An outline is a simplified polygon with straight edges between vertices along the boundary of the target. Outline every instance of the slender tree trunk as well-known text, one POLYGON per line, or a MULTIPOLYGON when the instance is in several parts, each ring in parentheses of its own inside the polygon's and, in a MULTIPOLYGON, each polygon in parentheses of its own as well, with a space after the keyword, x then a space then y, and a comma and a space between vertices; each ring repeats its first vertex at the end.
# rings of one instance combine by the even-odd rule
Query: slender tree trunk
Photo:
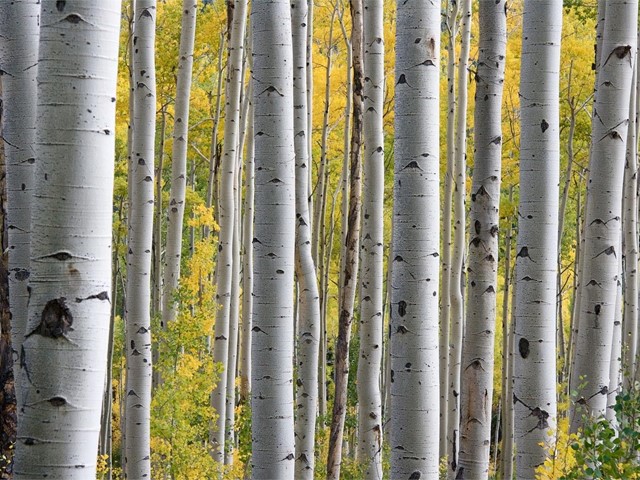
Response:
MULTIPOLYGON (((616 425, 616 413, 614 409, 617 399, 618 394, 622 388, 623 384, 623 365, 622 361, 623 357, 623 284, 622 280, 624 272, 623 269, 622 257, 619 260, 619 274, 617 282, 616 294, 615 313, 612 335, 612 345, 609 369, 609 381, 605 416, 612 424, 616 425)), ((622 244, 620 248, 622 251, 622 244)))
POLYGON ((575 365, 571 381, 571 392, 578 393, 571 408, 571 431, 576 431, 582 422, 582 414, 585 408, 595 417, 605 414, 608 390, 612 339, 615 309, 621 229, 623 177, 634 59, 636 54, 637 36, 637 2, 623 3, 607 0, 606 11, 596 97, 592 119, 592 147, 590 163, 589 184, 585 210, 585 249, 583 255, 583 278, 579 316, 580 322, 576 348, 575 365))
MULTIPOLYGON (((153 237, 153 278, 152 301, 152 316, 162 314, 163 291, 162 278, 162 218, 163 214, 162 203, 162 187, 164 160, 164 151, 166 128, 166 120, 167 114, 166 105, 161 106, 161 123, 160 127, 158 151, 156 153, 158 157, 155 174, 155 211, 153 237)), ((154 352, 154 362, 157 360, 157 352, 154 352)), ((156 380, 157 375, 154 371, 154 383, 156 380)))
POLYGON ((254 82, 255 176, 254 274, 253 307, 252 372, 252 478, 257 479, 294 479, 295 457, 293 388, 293 312, 295 229, 295 186, 292 60, 293 56, 291 29, 290 4, 283 0, 253 3, 252 22, 254 58, 252 77, 254 82))
POLYGON ((391 478, 438 478, 438 436, 424 434, 439 423, 438 322, 439 233, 437 227, 439 223, 439 118, 431 113, 439 110, 440 28, 440 2, 397 2, 397 13, 395 82, 396 86, 394 155, 395 159, 391 303, 391 416, 390 420, 391 478))
POLYGON ((316 197, 313 203, 312 242, 312 253, 314 260, 319 267, 319 274, 322 275, 321 263, 323 244, 322 232, 324 231, 324 219, 326 207, 326 196, 328 177, 328 158, 327 154, 329 127, 329 114, 331 90, 331 77, 333 44, 334 21, 338 8, 338 1, 332 12, 329 28, 328 41, 326 51, 325 88, 325 95, 323 109, 323 118, 321 138, 321 144, 320 161, 318 171, 318 180, 316 186, 316 197))
POLYGON ((383 105, 384 99, 384 49, 383 0, 370 0, 364 11, 364 114, 363 121, 364 143, 364 169, 363 220, 361 237, 360 310, 360 324, 359 329, 360 345, 357 378, 358 402, 358 459, 366 466, 365 479, 376 480, 382 478, 382 402, 380 385, 383 337, 383 267, 384 253, 383 249, 384 159, 383 105))
POLYGON ((440 344, 440 440, 439 451, 440 457, 446 457, 448 445, 448 393, 449 371, 449 347, 451 304, 450 288, 451 280, 451 246, 452 242, 451 221, 453 190, 453 176, 455 152, 455 115, 456 111, 455 82, 455 41, 457 34, 457 25, 458 3, 454 0, 450 0, 447 5, 447 25, 448 35, 447 50, 448 54, 447 71, 447 130, 446 134, 447 150, 447 168, 444 181, 444 194, 442 218, 443 242, 441 256, 441 284, 440 307, 440 344))
POLYGON ((479 17, 480 33, 478 66, 476 80, 474 145, 475 145, 470 221, 471 229, 468 269, 469 294, 466 315, 466 332, 462 360, 460 444, 459 458, 456 479, 487 479, 489 472, 492 412, 496 299, 498 285, 499 215, 502 143, 501 112, 507 37, 506 14, 506 0, 482 0, 479 4, 479 17))
POLYGON ((127 307, 126 312, 127 384, 125 433, 127 437, 124 468, 128 477, 135 478, 151 477, 150 448, 150 432, 152 369, 150 324, 151 282, 151 259, 154 205, 154 181, 155 131, 156 111, 155 48, 156 0, 137 0, 135 5, 134 44, 134 96, 131 168, 132 176, 129 180, 131 185, 129 236, 128 241, 129 250, 127 270, 127 307))
MULTIPOLYGON (((11 350, 10 329, 11 316, 9 308, 9 291, 7 247, 8 248, 7 211, 6 172, 6 159, 3 147, 0 147, 0 205, 0 246, 4 252, 0 258, 0 380, 1 386, 0 391, 0 470, 0 478, 5 479, 10 478, 12 468, 14 445, 16 438, 17 419, 15 389, 15 379, 13 371, 13 355, 11 350)), ((2 136, 2 109, 0 109, 0 136, 2 136)), ((0 58, 3 58, 3 44, 0 40, 0 58)), ((2 85, 0 81, 0 104, 2 104, 2 85)))
POLYGON ((212 433, 213 459, 222 464, 224 460, 225 442, 225 408, 227 392, 226 382, 228 363, 230 324, 230 306, 232 290, 232 280, 234 217, 235 194, 234 190, 240 119, 240 99, 243 80, 241 76, 246 25, 247 0, 237 0, 234 4, 229 44, 225 115, 224 142, 220 178, 220 193, 218 201, 220 230, 217 258, 217 290, 216 297, 220 306, 216 315, 214 338, 214 362, 223 365, 219 380, 215 386, 212 397, 212 405, 218 415, 212 433))
MULTIPOLYGON (((241 402, 248 402, 251 389, 251 336, 253 301, 252 297, 253 287, 253 253, 252 242, 253 238, 254 204, 254 152, 253 103, 250 103, 247 122, 247 141, 245 173, 245 191, 242 236, 243 262, 242 288, 243 292, 242 303, 242 312, 243 320, 241 336, 240 377, 240 386, 239 393, 241 402)), ((248 95, 252 95, 252 87, 250 82, 250 90, 248 95)))
POLYGON ((448 372, 449 378, 448 395, 447 434, 448 446, 447 450, 448 464, 448 479, 453 480, 456 475, 458 460, 460 417, 460 385, 462 346, 464 331, 464 302, 465 292, 463 276, 465 266, 466 244, 466 136, 468 87, 467 87, 472 13, 471 0, 464 0, 462 6, 461 46, 457 72, 458 100, 455 133, 454 173, 453 198, 454 219, 453 226, 454 238, 451 267, 450 294, 451 312, 448 372))
MULTIPOLYGON (((637 188, 637 146, 636 129, 637 115, 636 108, 637 56, 634 60, 634 69, 629 108, 629 123, 627 136, 626 155, 624 178, 623 213, 623 249, 624 303, 623 329, 622 342, 624 347, 622 365, 624 372, 625 389, 629 389, 632 385, 635 374, 635 362, 637 354, 638 334, 638 280, 637 276, 638 260, 638 211, 637 188)), ((612 362, 615 357, 612 352, 612 362)), ((609 383, 614 383, 612 378, 609 383)), ((614 322, 614 331, 616 326, 614 322)))
POLYGON ((559 179, 559 81, 562 4, 560 0, 525 0, 524 12, 520 93, 521 97, 520 192, 516 266, 516 293, 514 337, 516 351, 514 367, 514 403, 516 454, 516 474, 518 479, 530 479, 534 477, 534 470, 546 457, 549 446, 555 437, 556 410, 556 294, 559 179))
POLYGON ((309 52, 307 48, 309 17, 307 0, 294 0, 291 4, 293 58, 294 120, 296 171, 296 247, 295 269, 298 286, 298 312, 297 361, 298 377, 296 383, 296 422, 295 426, 296 448, 296 478, 313 480, 314 474, 315 427, 317 411, 319 342, 320 336, 320 309, 317 274, 311 249, 312 245, 311 222, 309 207, 309 171, 311 167, 309 145, 309 137, 312 133, 309 129, 308 105, 307 62, 309 52))
POLYGON ((40 77, 38 96, 35 189, 31 227, 32 238, 31 253, 29 319, 21 352, 21 362, 28 375, 24 387, 24 411, 21 416, 16 447, 14 478, 84 479, 96 477, 96 462, 109 330, 111 278, 112 199, 115 147, 115 102, 121 1, 104 1, 97 6, 75 1, 61 2, 45 0, 42 5, 38 68, 40 77))
POLYGON ((340 469, 342 457, 342 444, 347 405, 347 395, 349 364, 349 350, 351 327, 354 315, 354 308, 358 274, 361 194, 361 161, 363 102, 363 10, 362 0, 350 0, 350 9, 352 23, 351 40, 353 77, 352 92, 352 119, 350 148, 348 220, 343 226, 346 231, 343 244, 344 256, 341 260, 341 280, 339 284, 339 313, 338 336, 335 353, 336 357, 334 370, 335 390, 327 465, 327 479, 336 480, 340 479, 340 469))
MULTIPOLYGON (((510 285, 512 280, 511 266, 512 224, 509 218, 509 225, 507 229, 505 241, 504 282, 502 325, 503 329, 502 358, 503 362, 502 371, 502 420, 501 424, 502 438, 501 460, 500 471, 504 479, 513 479, 513 425, 514 421, 513 394, 513 354, 513 324, 509 321, 509 317, 513 318, 513 301, 510 313, 509 308, 510 285)), ((511 204, 513 197, 513 185, 509 190, 509 201, 511 204)))
MULTIPOLYGON (((26 330, 29 299, 28 280, 30 276, 31 224, 31 206, 34 193, 34 147, 36 136, 36 113, 40 1, 25 0, 18 2, 8 2, 2 6, 2 17, 3 55, 0 59, 2 72, 3 110, 3 142, 6 165, 8 256, 9 307, 11 314, 11 348, 14 358, 19 360, 26 330)), ((13 362, 17 413, 20 412, 23 399, 21 376, 22 361, 13 362)))
POLYGON ((164 328, 177 317, 177 305, 175 301, 175 291, 179 285, 184 212, 186 193, 187 161, 188 136, 189 132, 189 111, 196 23, 198 4, 197 0, 183 0, 176 93, 174 113, 173 142, 172 151, 170 200, 167 210, 167 230, 164 271, 162 319, 161 324, 164 328))

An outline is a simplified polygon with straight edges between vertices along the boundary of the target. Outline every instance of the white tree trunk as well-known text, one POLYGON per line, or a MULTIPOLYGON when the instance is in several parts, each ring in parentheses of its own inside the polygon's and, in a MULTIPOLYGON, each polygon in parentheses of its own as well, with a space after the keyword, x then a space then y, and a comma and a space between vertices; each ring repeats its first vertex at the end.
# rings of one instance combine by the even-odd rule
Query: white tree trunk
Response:
POLYGON ((22 401, 21 368, 20 353, 26 332, 29 297, 27 286, 30 275, 31 207, 33 193, 35 153, 33 147, 36 137, 36 118, 37 78, 40 1, 26 0, 17 2, 7 2, 1 7, 0 26, 4 43, 0 66, 2 71, 3 111, 2 135, 6 166, 6 171, 8 254, 9 305, 11 313, 11 345, 13 352, 13 362, 17 411, 20 412, 22 401))
POLYGON ((451 222, 453 191, 453 179, 455 144, 455 115, 456 109, 455 86, 455 41, 457 34, 457 23, 458 3, 454 0, 448 0, 447 5, 447 28, 448 32, 447 53, 448 57, 447 66, 447 123, 446 127, 447 165, 444 182, 444 193, 442 217, 442 238, 441 255, 442 281, 441 285, 439 322, 440 326, 440 340, 439 344, 440 362, 440 440, 439 453, 440 457, 446 457, 447 453, 448 411, 449 348, 451 302, 450 291, 451 273, 451 247, 452 241, 451 222))
POLYGON ((253 321, 252 358, 252 478, 257 479, 293 479, 295 451, 293 412, 293 305, 295 230, 295 185, 292 65, 292 46, 290 4, 283 0, 253 3, 252 19, 254 62, 252 76, 254 84, 255 192, 253 321))
POLYGON ((348 91, 352 102, 352 122, 350 131, 345 121, 345 160, 348 153, 348 168, 343 168, 343 180, 348 177, 348 190, 343 189, 343 236, 341 252, 338 309, 338 336, 336 340, 334 378, 335 391, 329 440, 329 450, 327 464, 327 479, 338 480, 340 476, 341 463, 343 458, 344 426, 347 413, 350 339, 355 305, 359 259, 360 219, 361 201, 361 159, 363 104, 363 4, 361 0, 350 0, 349 4, 352 23, 350 43, 352 55, 351 62, 353 75, 351 87, 348 91), (348 204, 344 201, 348 197, 348 204))
POLYGON ((182 243, 182 236, 186 191, 188 134, 189 134, 189 112, 196 24, 196 17, 198 9, 198 0, 183 0, 176 94, 174 113, 170 200, 167 206, 167 229, 164 272, 162 319, 161 326, 166 327, 176 316, 175 291, 179 284, 182 243))
POLYGON ((637 2, 623 2, 607 0, 598 82, 592 124, 592 146, 585 218, 585 248, 583 254, 581 297, 579 308, 579 329, 570 391, 578 393, 571 408, 571 428, 573 432, 582 424, 582 414, 586 407, 592 415, 599 416, 605 413, 608 391, 613 327, 615 315, 616 291, 619 272, 618 265, 620 246, 624 166, 633 70, 637 41, 637 2))
POLYGON ((391 416, 390 420, 391 478, 438 479, 438 436, 425 434, 439 423, 438 321, 439 233, 437 227, 439 223, 439 118, 432 113, 439 111, 440 2, 397 2, 396 50, 395 161, 391 303, 391 416))
POLYGON ((456 479, 488 479, 492 412, 495 328, 498 263, 498 243, 502 140, 501 113, 507 37, 506 12, 506 0, 481 0, 479 4, 479 23, 480 27, 479 54, 476 78, 473 181, 471 192, 470 235, 468 269, 468 301, 462 362, 460 443, 459 458, 456 479))
POLYGON ((383 266, 384 254, 383 249, 384 157, 383 106, 384 100, 384 47, 383 0, 369 0, 363 14, 364 38, 364 104, 363 123, 364 145, 364 184, 362 206, 361 259, 360 290, 360 324, 359 329, 360 345, 357 378, 358 404, 358 459, 366 467, 365 478, 372 480, 382 479, 382 402, 380 384, 383 344, 383 266))
POLYGON ((99 6, 71 0, 64 2, 47 0, 42 3, 38 72, 38 95, 35 187, 33 200, 30 286, 31 291, 26 332, 21 357, 26 379, 23 393, 24 409, 19 426, 13 478, 85 479, 96 477, 96 463, 110 319, 112 209, 115 133, 115 103, 121 2, 113 0, 100 2, 99 6))
POLYGON ((556 293, 560 147, 559 142, 559 88, 560 44, 562 24, 562 0, 525 0, 524 10, 520 94, 521 99, 520 198, 518 209, 519 227, 516 252, 516 294, 514 336, 514 403, 516 454, 516 474, 518 479, 530 479, 534 477, 534 470, 546 457, 549 443, 553 441, 556 417, 556 293))
MULTIPOLYGON (((637 55, 634 59, 634 69, 629 108, 629 123, 627 136, 626 155, 624 179, 623 213, 624 247, 623 256, 624 294, 623 339, 624 349, 622 365, 624 370, 625 388, 631 387, 635 376, 638 336, 638 279, 637 275, 638 261, 638 210, 637 187, 637 140, 636 136, 637 120, 636 104, 637 100, 637 55)), ((612 360, 616 357, 613 353, 612 360)), ((612 378, 609 383, 614 383, 612 378)))
MULTIPOLYGON (((251 388, 251 336, 253 301, 252 297, 253 285, 253 251, 252 242, 253 238, 254 204, 254 153, 253 104, 252 101, 249 105, 247 124, 247 140, 245 172, 245 193, 243 213, 242 244, 243 260, 242 287, 243 294, 242 301, 242 317, 241 346, 239 370, 240 374, 240 384, 239 395, 242 402, 248 401, 251 388)), ((251 83, 248 95, 252 96, 251 83)))
POLYGON ((305 479, 313 479, 314 475, 315 428, 317 412, 318 390, 318 362, 320 331, 320 308, 317 275, 311 249, 312 245, 311 222, 309 206, 309 171, 311 167, 309 147, 308 98, 307 72, 308 8, 307 0, 294 0, 291 4, 292 38, 293 50, 294 121, 296 168, 296 275, 299 291, 297 351, 296 412, 295 434, 296 440, 296 478, 305 479))
POLYGON ((225 440, 225 414, 229 341, 230 307, 232 284, 233 242, 235 215, 235 185, 240 116, 240 99, 243 80, 241 75, 242 69, 247 10, 247 0, 234 1, 231 37, 229 41, 223 153, 220 175, 220 193, 218 201, 220 230, 217 260, 216 283, 217 291, 216 296, 220 306, 216 315, 213 352, 215 361, 223 367, 212 395, 212 405, 217 414, 215 425, 212 434, 213 458, 220 463, 224 462, 225 440))
POLYGON ((127 392, 125 410, 126 414, 124 435, 126 436, 124 469, 129 478, 150 477, 150 434, 152 367, 150 321, 151 287, 151 261, 154 203, 154 167, 156 110, 155 50, 156 0, 137 0, 135 6, 133 61, 135 66, 133 71, 135 88, 134 93, 131 167, 132 177, 128 178, 131 185, 129 234, 128 235, 126 325, 127 392))
POLYGON ((460 54, 458 63, 457 82, 458 97, 456 121, 453 179, 453 206, 454 214, 453 225, 454 237, 450 276, 450 331, 448 371, 449 378, 447 408, 447 451, 448 469, 447 477, 451 480, 455 479, 458 460, 460 416, 460 385, 462 346, 464 331, 464 285, 463 274, 465 266, 466 242, 466 135, 468 92, 467 88, 472 12, 471 0, 464 0, 461 11, 462 20, 460 54))

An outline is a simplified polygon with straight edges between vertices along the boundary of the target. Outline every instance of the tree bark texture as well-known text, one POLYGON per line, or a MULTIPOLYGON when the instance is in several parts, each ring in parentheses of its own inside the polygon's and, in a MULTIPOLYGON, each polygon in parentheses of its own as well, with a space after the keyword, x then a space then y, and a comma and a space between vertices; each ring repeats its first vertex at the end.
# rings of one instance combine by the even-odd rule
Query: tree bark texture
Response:
POLYGON ((506 11, 506 1, 480 0, 479 5, 479 18, 480 32, 478 65, 476 76, 473 183, 471 189, 470 235, 468 265, 468 297, 464 343, 461 370, 461 409, 459 462, 457 468, 457 479, 488 479, 492 412, 494 355, 498 261, 498 244, 502 143, 501 112, 507 38, 506 11))
POLYGON ((115 138, 115 103, 121 2, 113 0, 93 4, 77 1, 58 2, 46 0, 42 5, 38 68, 37 140, 35 146, 36 166, 31 228, 32 237, 29 285, 31 290, 26 333, 20 358, 24 375, 24 409, 19 426, 14 473, 16 479, 48 478, 69 480, 95 478, 102 395, 104 385, 110 316, 112 208, 115 138))
POLYGON ((555 438, 556 404, 556 293, 560 147, 559 142, 559 88, 560 44, 562 24, 562 2, 558 0, 526 0, 524 7, 520 94, 521 100, 520 199, 518 207, 519 226, 516 251, 516 292, 514 336, 514 406, 516 454, 516 474, 518 479, 530 479, 534 477, 534 470, 546 457, 549 445, 555 438))
POLYGON ((252 19, 254 62, 252 76, 254 83, 255 192, 253 322, 252 333, 252 479, 294 479, 295 457, 293 387, 293 339, 294 321, 293 312, 295 229, 295 163, 293 109, 293 60, 290 3, 282 0, 253 3, 252 19))
POLYGON ((431 113, 439 110, 440 2, 397 2, 397 15, 395 81, 396 95, 395 111, 393 243, 390 340, 391 344, 391 416, 390 420, 391 478, 437 479, 438 474, 438 436, 424 434, 439 423, 438 288, 439 266, 439 118, 431 113))

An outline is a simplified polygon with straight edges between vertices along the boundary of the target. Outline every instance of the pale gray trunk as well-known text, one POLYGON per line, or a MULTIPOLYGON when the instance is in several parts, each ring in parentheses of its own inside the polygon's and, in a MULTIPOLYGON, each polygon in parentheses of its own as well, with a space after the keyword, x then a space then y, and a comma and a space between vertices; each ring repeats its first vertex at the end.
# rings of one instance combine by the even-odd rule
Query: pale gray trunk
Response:
POLYGON ((320 309, 317 274, 311 249, 312 245, 311 221, 309 206, 309 171, 311 167, 309 144, 310 136, 308 110, 308 91, 307 59, 310 49, 307 48, 309 16, 307 0, 294 0, 291 5, 293 57, 294 117, 296 176, 296 249, 295 268, 298 285, 298 324, 297 347, 296 416, 295 431, 296 443, 295 464, 296 478, 303 479, 313 479, 314 475, 315 426, 316 422, 318 393, 318 361, 320 333, 320 309))
MULTIPOLYGON (((637 56, 634 60, 634 69, 629 108, 629 123, 627 137, 623 200, 623 257, 624 294, 623 341, 624 347, 622 364, 624 371, 625 388, 629 390, 635 377, 635 371, 638 337, 638 280, 637 276, 638 260, 638 211, 637 188, 637 140, 636 136, 637 120, 636 104, 637 100, 637 56)), ((615 357, 612 352, 612 362, 615 357)), ((612 378, 609 383, 614 383, 612 378)))
POLYGON ((598 416, 605 414, 608 393, 612 338, 613 331, 620 250, 623 181, 633 68, 637 42, 637 2, 621 3, 614 0, 607 0, 598 81, 592 124, 592 145, 589 180, 585 211, 585 248, 583 254, 583 277, 579 317, 579 335, 577 339, 575 361, 570 390, 577 393, 571 409, 571 430, 575 431, 582 423, 582 413, 586 407, 591 415, 598 416))
POLYGON ((623 372, 622 368, 623 346, 622 342, 623 332, 623 284, 622 280, 623 274, 623 266, 622 259, 619 259, 619 276, 617 281, 616 292, 615 314, 612 335, 612 345, 609 369, 609 380, 605 418, 614 425, 616 424, 616 414, 614 409, 617 399, 618 394, 622 388, 623 384, 623 372))
POLYGON ((127 385, 125 432, 126 437, 124 470, 129 478, 151 477, 150 449, 150 428, 152 375, 150 306, 151 302, 151 260, 154 205, 154 182, 156 99, 155 60, 156 0, 137 0, 135 6, 133 62, 135 66, 133 76, 135 88, 134 93, 131 172, 130 220, 128 238, 126 328, 127 385))
POLYGON ((347 406, 347 394, 349 367, 349 350, 352 321, 354 317, 355 298, 358 282, 361 193, 361 161, 363 102, 363 7, 362 0, 351 0, 349 5, 352 22, 350 42, 352 50, 352 67, 353 73, 352 88, 349 92, 352 100, 352 119, 349 154, 349 182, 347 218, 343 222, 343 236, 339 288, 338 311, 338 337, 336 342, 334 376, 335 391, 329 442, 329 449, 327 463, 327 480, 339 480, 342 457, 343 437, 347 406))
POLYGON ((440 341, 439 345, 440 357, 440 436, 439 455, 444 458, 447 454, 448 403, 449 359, 448 357, 449 349, 451 302, 450 292, 451 272, 451 221, 453 190, 453 178, 455 147, 455 115, 456 109, 455 86, 455 41, 457 34, 457 19, 458 5, 457 1, 449 0, 448 4, 447 25, 448 34, 447 51, 448 58, 447 67, 447 130, 446 134, 447 156, 447 169, 445 175, 442 220, 443 242, 441 254, 442 282, 441 287, 439 320, 440 324, 440 341))
POLYGON ((28 319, 20 359, 28 377, 23 389, 24 409, 19 422, 13 477, 19 479, 49 478, 66 480, 96 478, 96 467, 110 318, 112 205, 115 146, 115 105, 121 1, 102 1, 99 6, 77 1, 60 2, 45 0, 42 5, 38 66, 38 98, 35 152, 36 164, 31 229, 32 239, 28 319))
POLYGON ((453 232, 454 236, 450 277, 450 339, 448 353, 448 375, 449 379, 447 407, 447 441, 448 479, 453 480, 456 476, 458 460, 460 415, 460 386, 462 346, 464 331, 464 283, 463 276, 466 252, 466 129, 468 94, 467 84, 472 12, 471 0, 463 0, 461 12, 462 18, 460 58, 458 62, 457 80, 458 100, 456 117, 453 180, 453 232))
POLYGON ((7 210, 6 225, 8 236, 8 261, 9 305, 11 316, 11 345, 14 360, 13 365, 17 412, 20 412, 23 398, 21 380, 23 363, 19 360, 26 330, 29 295, 27 286, 30 275, 31 206, 34 189, 34 176, 36 125, 37 74, 40 4, 39 0, 24 0, 16 2, 7 2, 1 7, 0 28, 3 38, 3 53, 0 59, 0 68, 2 72, 3 110, 2 135, 6 166, 6 180, 7 210))
POLYGON ((364 180, 361 243, 359 354, 357 377, 358 407, 358 460, 366 467, 365 478, 371 480, 382 479, 382 402, 380 384, 383 344, 383 266, 384 254, 383 250, 384 158, 383 106, 384 98, 384 53, 383 0, 369 0, 364 11, 364 109, 363 124, 364 146, 364 180))
MULTIPOLYGON (((254 140, 253 117, 253 104, 250 102, 247 121, 247 140, 245 172, 245 191, 242 236, 243 264, 242 285, 243 294, 242 301, 242 313, 243 321, 241 334, 240 379, 240 387, 239 391, 240 401, 248 402, 251 389, 251 334, 253 301, 252 297, 253 285, 253 253, 252 242, 253 238, 254 184, 254 140)), ((251 90, 247 95, 252 95, 251 90)))
MULTIPOLYGON (((513 479, 513 427, 514 419, 512 374, 513 370, 513 324, 508 320, 513 317, 513 300, 511 311, 509 313, 509 298, 513 291, 510 287, 512 279, 511 270, 511 251, 513 227, 509 218, 509 225, 507 229, 505 241, 504 284, 502 322, 503 331, 502 352, 502 416, 501 427, 502 435, 501 464, 499 468, 503 479, 513 479)), ((513 185, 509 190, 509 204, 513 199, 513 185)))
POLYGON ((439 111, 440 27, 440 2, 398 2, 397 13, 395 80, 396 84, 394 166, 393 257, 391 295, 391 416, 390 420, 391 478, 438 479, 438 439, 436 435, 424 435, 439 423, 438 323, 439 231, 439 118, 431 113, 439 111))
POLYGON ((224 142, 220 175, 220 192, 218 200, 219 225, 220 225, 217 259, 216 284, 217 290, 216 297, 220 305, 216 315, 213 352, 214 361, 222 366, 222 371, 212 393, 212 405, 217 414, 211 437, 214 460, 222 464, 224 460, 225 442, 225 409, 227 393, 227 377, 230 329, 230 307, 232 288, 233 243, 235 216, 235 186, 240 117, 240 99, 243 80, 241 75, 242 70, 247 10, 247 0, 237 0, 233 5, 233 14, 228 53, 225 113, 224 142))
MULTIPOLYGON (((506 13, 506 0, 481 0, 479 4, 479 18, 480 32, 478 64, 476 78, 474 143, 475 147, 470 219, 471 228, 468 267, 468 298, 461 373, 461 393, 460 448, 456 479, 488 479, 491 431, 496 309, 496 296, 498 288, 498 244, 502 140, 501 115, 507 36, 506 13)), ((505 329, 504 336, 508 339, 508 333, 505 329)))
POLYGON ((556 410, 556 293, 560 147, 559 142, 559 88, 560 44, 562 25, 562 0, 525 0, 524 8, 520 94, 521 98, 520 193, 515 282, 516 290, 514 341, 517 352, 514 356, 514 403, 516 454, 516 474, 518 479, 533 479, 535 468, 545 460, 551 442, 555 439, 556 410))
POLYGON ((177 304, 175 300, 175 292, 179 284, 182 243, 182 236, 186 191, 188 135, 189 131, 189 111, 196 23, 196 17, 198 9, 197 0, 183 0, 176 94, 174 113, 173 141, 172 152, 170 201, 167 207, 167 228, 164 273, 162 319, 161 325, 165 327, 176 318, 177 310, 177 304))
POLYGON ((293 388, 293 312, 295 229, 295 181, 292 66, 293 59, 290 10, 289 2, 282 0, 253 3, 252 19, 254 62, 252 76, 254 83, 255 194, 253 319, 252 358, 252 478, 257 479, 294 479, 295 457, 293 388))

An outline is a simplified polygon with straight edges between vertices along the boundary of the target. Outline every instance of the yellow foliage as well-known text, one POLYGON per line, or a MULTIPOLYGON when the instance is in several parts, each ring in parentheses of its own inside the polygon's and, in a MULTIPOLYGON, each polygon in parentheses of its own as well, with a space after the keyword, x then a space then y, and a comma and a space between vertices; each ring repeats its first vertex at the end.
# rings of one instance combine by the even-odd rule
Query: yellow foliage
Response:
POLYGON ((576 461, 574 451, 571 445, 578 439, 578 435, 569 433, 569 421, 567 417, 559 419, 556 434, 556 441, 549 449, 549 456, 542 465, 537 468, 536 473, 536 478, 540 480, 553 480, 570 471, 576 467, 576 461))

